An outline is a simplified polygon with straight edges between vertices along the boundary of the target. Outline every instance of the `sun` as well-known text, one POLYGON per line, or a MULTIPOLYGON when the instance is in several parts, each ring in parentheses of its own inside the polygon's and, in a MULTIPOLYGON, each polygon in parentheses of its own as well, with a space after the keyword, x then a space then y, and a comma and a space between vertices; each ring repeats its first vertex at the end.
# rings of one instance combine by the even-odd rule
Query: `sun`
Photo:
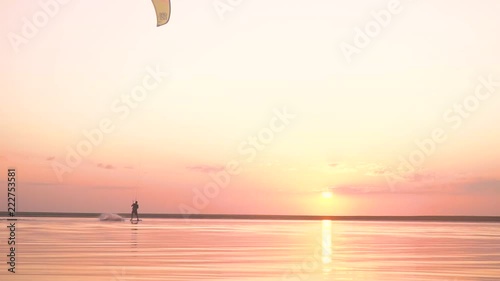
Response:
POLYGON ((328 191, 323 191, 322 193, 322 197, 325 198, 331 198, 332 196, 332 192, 328 191))

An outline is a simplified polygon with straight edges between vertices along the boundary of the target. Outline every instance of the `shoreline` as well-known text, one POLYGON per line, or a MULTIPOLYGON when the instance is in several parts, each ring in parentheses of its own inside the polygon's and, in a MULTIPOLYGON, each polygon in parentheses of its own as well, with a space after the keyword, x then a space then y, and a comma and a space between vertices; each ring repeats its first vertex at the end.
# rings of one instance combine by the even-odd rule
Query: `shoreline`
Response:
MULTIPOLYGON (((302 215, 251 215, 215 214, 193 214, 189 215, 179 214, 149 214, 140 214, 141 218, 176 219, 207 219, 230 220, 311 220, 354 221, 398 221, 402 222, 406 221, 411 222, 493 222, 500 223, 500 216, 324 216, 302 215)), ((103 213, 70 213, 48 212, 17 212, 15 217, 47 217, 70 218, 97 218, 103 213)), ((0 218, 10 218, 7 212, 0 212, 0 218)), ((115 213, 127 219, 131 213, 115 213)))

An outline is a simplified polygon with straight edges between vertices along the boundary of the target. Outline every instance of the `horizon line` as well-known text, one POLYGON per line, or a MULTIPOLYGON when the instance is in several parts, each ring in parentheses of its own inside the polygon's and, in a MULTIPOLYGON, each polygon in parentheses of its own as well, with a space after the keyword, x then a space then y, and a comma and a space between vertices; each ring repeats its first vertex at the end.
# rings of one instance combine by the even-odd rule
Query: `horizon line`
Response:
MULTIPOLYGON (((366 215, 354 216, 314 215, 267 215, 245 214, 179 214, 157 213, 144 213, 139 216, 145 218, 180 219, 233 219, 256 220, 321 220, 344 221, 413 221, 446 222, 500 222, 500 216, 486 216, 464 215, 422 215, 400 216, 387 215, 381 216, 370 216, 366 215)), ((102 213, 80 212, 16 212, 12 218, 7 211, 0 212, 0 217, 4 217, 14 219, 17 217, 62 217, 85 218, 98 218, 102 213)), ((127 218, 131 213, 113 213, 127 218)))

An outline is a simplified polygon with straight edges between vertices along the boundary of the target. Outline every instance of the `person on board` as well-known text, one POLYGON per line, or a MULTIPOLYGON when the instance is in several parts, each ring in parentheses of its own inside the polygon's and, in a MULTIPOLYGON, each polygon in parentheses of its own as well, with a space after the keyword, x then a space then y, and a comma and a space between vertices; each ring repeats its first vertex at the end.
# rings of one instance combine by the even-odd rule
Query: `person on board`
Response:
POLYGON ((138 202, 139 201, 135 201, 131 206, 132 207, 131 220, 130 218, 131 222, 133 219, 134 213, 137 219, 138 222, 139 220, 138 211, 137 211, 139 207, 138 202))

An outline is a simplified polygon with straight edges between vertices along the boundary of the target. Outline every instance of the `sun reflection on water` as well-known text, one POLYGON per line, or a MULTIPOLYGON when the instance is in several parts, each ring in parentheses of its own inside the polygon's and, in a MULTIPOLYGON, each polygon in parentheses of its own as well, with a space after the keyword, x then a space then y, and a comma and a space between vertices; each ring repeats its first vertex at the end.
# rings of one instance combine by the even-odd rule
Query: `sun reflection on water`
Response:
POLYGON ((332 221, 330 220, 323 220, 322 223, 322 254, 323 272, 330 272, 332 269, 332 264, 331 266, 332 260, 332 221))

